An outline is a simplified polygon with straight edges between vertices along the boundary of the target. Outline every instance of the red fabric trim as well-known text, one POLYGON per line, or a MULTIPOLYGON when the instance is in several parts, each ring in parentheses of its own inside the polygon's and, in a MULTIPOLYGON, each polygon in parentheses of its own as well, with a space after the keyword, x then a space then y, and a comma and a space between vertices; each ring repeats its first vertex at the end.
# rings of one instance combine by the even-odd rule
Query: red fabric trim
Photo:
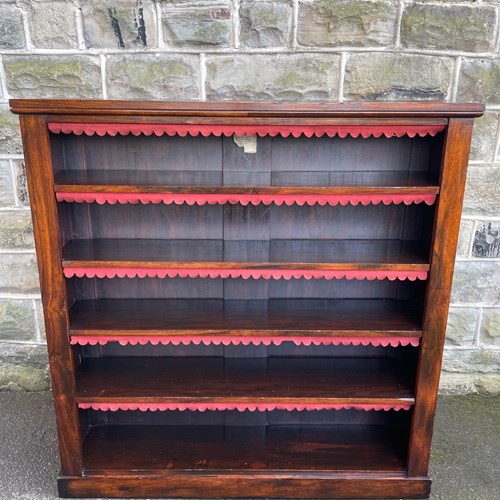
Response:
POLYGON ((257 279, 261 278, 268 279, 282 279, 289 280, 293 278, 298 279, 302 278, 309 279, 345 279, 349 280, 356 279, 380 280, 384 279, 395 280, 427 280, 428 271, 399 270, 395 271, 387 270, 321 270, 257 269, 242 269, 168 268, 133 268, 77 267, 64 267, 64 276, 68 278, 76 277, 101 278, 133 278, 137 277, 142 278, 163 278, 167 277, 172 278, 178 277, 185 278, 230 278, 257 279))
POLYGON ((94 203, 102 204, 106 203, 135 204, 139 203, 146 204, 151 203, 156 204, 163 203, 168 205, 173 204, 203 205, 226 204, 257 205, 262 203, 266 205, 273 203, 280 206, 284 203, 289 206, 295 204, 302 206, 306 204, 311 206, 317 204, 323 206, 327 204, 333 206, 340 205, 344 206, 348 204, 355 205, 382 204, 417 204, 425 202, 428 206, 434 204, 436 199, 436 194, 406 194, 402 195, 394 194, 373 195, 369 194, 361 195, 327 195, 263 194, 182 194, 160 193, 145 194, 137 193, 94 193, 56 192, 56 200, 60 202, 94 203))
POLYGON ((230 136, 234 134, 238 136, 247 135, 297 137, 304 135, 308 137, 326 135, 330 137, 338 136, 342 138, 347 136, 368 138, 369 137, 401 137, 405 135, 412 137, 429 135, 433 136, 445 129, 445 125, 313 125, 309 126, 301 125, 228 125, 206 124, 146 124, 82 123, 59 123, 53 122, 48 124, 49 130, 54 133, 74 134, 79 135, 85 134, 91 136, 95 134, 99 136, 110 135, 153 135, 160 136, 166 134, 170 136, 176 135, 183 136, 189 135, 194 136, 200 135, 230 136))
POLYGON ((294 410, 302 411, 351 409, 364 410, 386 411, 393 410, 409 410, 413 403, 403 404, 361 404, 351 403, 332 404, 324 403, 314 404, 310 403, 306 404, 302 404, 254 403, 256 404, 246 403, 237 404, 231 403, 146 403, 142 404, 130 403, 78 403, 79 409, 89 409, 114 412, 120 410, 127 411, 131 410, 148 411, 186 410, 193 411, 219 411, 230 410, 247 411, 255 412, 253 411, 294 410))
POLYGON ((240 337, 230 336, 212 336, 208 337, 195 335, 187 336, 140 336, 136 335, 120 336, 101 336, 73 335, 70 341, 71 345, 104 345, 110 342, 117 342, 121 345, 145 345, 149 344, 156 345, 160 344, 165 345, 171 344, 176 345, 221 345, 280 345, 284 342, 292 342, 296 345, 354 345, 392 347, 405 346, 410 345, 414 347, 418 346, 420 342, 419 337, 342 337, 318 336, 310 337, 282 336, 278 337, 258 336, 244 336, 240 337))

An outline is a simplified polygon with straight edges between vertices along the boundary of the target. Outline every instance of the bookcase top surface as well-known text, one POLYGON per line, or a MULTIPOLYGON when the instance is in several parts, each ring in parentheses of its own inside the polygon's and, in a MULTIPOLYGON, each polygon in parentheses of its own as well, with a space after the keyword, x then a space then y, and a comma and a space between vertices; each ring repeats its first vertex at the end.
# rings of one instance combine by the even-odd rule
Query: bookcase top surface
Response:
POLYGON ((56 115, 66 114, 75 115, 106 115, 129 116, 135 115, 156 116, 214 116, 237 117, 270 117, 333 118, 337 117, 380 118, 452 118, 456 117, 469 118, 481 116, 484 112, 484 105, 477 103, 415 102, 349 102, 345 103, 325 102, 278 102, 212 101, 158 101, 112 100, 34 99, 10 99, 11 112, 22 114, 33 114, 56 115))

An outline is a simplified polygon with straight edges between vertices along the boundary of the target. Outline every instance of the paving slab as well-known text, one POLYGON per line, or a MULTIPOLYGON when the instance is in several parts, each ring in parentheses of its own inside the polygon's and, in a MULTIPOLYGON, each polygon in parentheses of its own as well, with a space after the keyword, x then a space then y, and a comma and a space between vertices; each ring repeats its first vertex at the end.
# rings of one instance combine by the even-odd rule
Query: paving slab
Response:
MULTIPOLYGON (((431 473, 433 480, 431 500, 500 500, 500 397, 470 395, 466 396, 441 396, 439 401, 435 427, 431 465, 431 473)), ((0 500, 57 500, 56 482, 59 466, 53 407, 50 393, 0 392, 0 500)))

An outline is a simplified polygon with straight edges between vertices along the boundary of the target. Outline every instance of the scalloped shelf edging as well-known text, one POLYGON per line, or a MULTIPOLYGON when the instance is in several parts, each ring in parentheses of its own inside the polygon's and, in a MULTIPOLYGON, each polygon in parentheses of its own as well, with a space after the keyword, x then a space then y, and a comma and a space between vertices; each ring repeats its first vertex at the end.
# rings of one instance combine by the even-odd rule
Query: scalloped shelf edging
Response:
POLYGON ((419 195, 415 194, 353 195, 301 195, 291 194, 287 195, 261 194, 201 194, 159 193, 109 193, 87 192, 56 192, 56 198, 58 202, 96 203, 101 204, 107 203, 112 204, 135 204, 139 203, 146 204, 184 204, 191 205, 240 204, 244 206, 249 204, 256 205, 262 204, 269 205, 273 203, 278 206, 285 205, 290 206, 295 204, 302 206, 306 204, 310 206, 315 205, 346 206, 347 204, 356 205, 360 203, 365 206, 370 204, 377 205, 381 203, 385 205, 405 203, 405 205, 425 203, 432 206, 436 200, 436 194, 427 194, 419 195))
POLYGON ((399 270, 395 271, 387 270, 313 270, 267 269, 235 269, 189 268, 127 268, 115 267, 111 268, 99 267, 86 267, 68 266, 63 268, 64 276, 68 278, 76 277, 101 278, 136 278, 167 278, 173 278, 177 277, 184 278, 210 278, 277 279, 323 279, 330 280, 335 279, 378 280, 387 279, 391 281, 398 280, 427 280, 428 271, 399 270))
POLYGON ((281 336, 277 338, 271 338, 267 336, 243 336, 239 337, 231 336, 178 336, 169 335, 161 336, 140 336, 136 335, 118 336, 109 336, 73 335, 70 341, 71 345, 104 345, 110 342, 117 342, 121 345, 145 345, 149 344, 156 345, 160 344, 165 345, 169 344, 178 345, 221 345, 274 345, 278 346, 285 342, 292 342, 296 345, 354 345, 391 347, 406 346, 410 345, 414 347, 418 346, 420 342, 420 337, 341 337, 317 336, 313 337, 281 336))
POLYGON ((150 124, 110 123, 78 123, 52 122, 47 125, 50 132, 91 136, 95 134, 99 136, 109 135, 113 136, 131 134, 135 136, 143 134, 147 136, 153 135, 160 136, 166 134, 170 136, 178 135, 182 137, 189 135, 194 136, 201 135, 205 137, 212 135, 228 137, 232 135, 241 136, 245 135, 250 136, 257 135, 261 137, 266 136, 299 137, 303 135, 307 137, 326 135, 330 137, 338 136, 342 138, 349 136, 367 138, 372 136, 376 138, 384 136, 388 138, 407 136, 412 137, 429 135, 434 136, 445 129, 445 124, 419 125, 268 125, 231 125, 209 124, 150 124))
POLYGON ((126 411, 131 411, 138 410, 143 412, 148 411, 166 411, 171 410, 188 411, 220 411, 229 410, 248 411, 252 412, 256 411, 260 412, 278 410, 289 410, 305 411, 354 409, 367 411, 372 410, 378 411, 401 410, 410 410, 412 403, 404 404, 340 403, 309 403, 305 404, 258 403, 254 404, 248 403, 242 403, 238 404, 230 403, 126 403, 78 403, 79 409, 88 409, 114 412, 119 410, 126 411))

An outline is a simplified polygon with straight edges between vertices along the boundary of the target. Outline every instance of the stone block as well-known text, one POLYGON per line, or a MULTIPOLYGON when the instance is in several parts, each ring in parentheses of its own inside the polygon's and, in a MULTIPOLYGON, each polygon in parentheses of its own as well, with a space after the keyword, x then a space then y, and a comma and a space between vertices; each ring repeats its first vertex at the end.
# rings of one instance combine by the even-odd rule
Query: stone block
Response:
POLYGON ((111 0, 82 0, 83 33, 87 48, 107 48, 140 49, 157 47, 157 32, 155 18, 155 8, 153 0, 122 0, 118 2, 111 0))
POLYGON ((0 154, 18 154, 22 153, 22 144, 18 117, 10 112, 7 107, 0 107, 0 154))
POLYGON ((450 373, 442 370, 439 385, 439 394, 444 395, 459 395, 475 393, 477 391, 476 382, 478 378, 476 374, 460 373, 450 373))
POLYGON ((439 394, 450 395, 460 395, 474 393, 479 393, 492 395, 496 395, 500 394, 500 374, 490 373, 451 373, 444 371, 441 375, 439 390, 439 394))
POLYGON ((44 317, 43 308, 41 300, 35 300, 35 308, 37 325, 40 333, 41 339, 45 340, 46 333, 45 328, 44 317))
POLYGON ((351 100, 446 100, 448 93, 452 75, 453 62, 451 58, 404 54, 378 53, 351 53, 348 57, 345 71, 344 98, 351 100))
POLYGON ((481 102, 487 105, 500 105, 500 59, 488 60, 490 59, 464 59, 462 62, 458 84, 457 93, 457 100, 463 102, 481 102))
POLYGON ((495 350, 479 348, 472 348, 470 349, 445 349, 443 360, 443 370, 450 373, 500 373, 500 350, 495 350))
POLYGON ((0 299, 0 340, 20 340, 24 341, 35 340, 36 336, 36 330, 32 300, 0 299))
POLYGON ((38 48, 57 48, 64 49, 75 48, 78 46, 75 15, 76 13, 74 5, 70 2, 52 1, 46 1, 40 2, 36 1, 26 3, 31 43, 38 48))
POLYGON ((231 46, 232 38, 232 16, 231 3, 223 1, 217 4, 191 6, 184 8, 167 3, 162 5, 162 18, 163 38, 168 45, 180 48, 223 48, 231 46))
POLYGON ((12 50, 25 48, 26 44, 21 10, 16 5, 0 3, 0 50, 12 50))
POLYGON ((495 27, 497 21, 495 7, 484 5, 473 6, 465 5, 455 5, 420 3, 413 3, 406 6, 403 15, 401 29, 401 41, 404 47, 425 49, 465 51, 470 52, 487 52, 493 48, 495 27))
POLYGON ((240 43, 242 47, 254 48, 267 47, 289 47, 291 39, 292 9, 290 2, 259 2, 244 0, 240 5, 239 13, 240 19, 240 43))
POLYGON ((33 231, 31 221, 31 215, 29 211, 0 211, 0 248, 5 249, 30 249, 34 248, 34 244, 33 231))
POLYGON ((107 70, 108 94, 110 98, 163 99, 195 99, 200 97, 200 77, 199 58, 194 55, 176 55, 164 54, 158 55, 148 54, 134 55, 127 54, 108 56, 107 70))
POLYGON ((29 206, 29 195, 27 183, 26 170, 24 161, 20 161, 14 160, 14 183, 16 191, 19 204, 23 206, 29 206))
POLYGON ((4 293, 13 294, 17 293, 26 294, 34 294, 39 293, 39 285, 37 263, 35 254, 30 254, 17 253, 13 254, 2 254, 0 261, 0 293, 4 293))
POLYGON ((207 57, 206 62, 207 71, 206 80, 206 98, 215 99, 285 100, 334 100, 338 98, 338 88, 339 56, 329 54, 279 54, 277 55, 235 55, 207 57))
POLYGON ((471 345, 474 340, 478 317, 478 309, 474 308, 457 308, 451 307, 449 313, 446 334, 446 341, 447 345, 457 345, 462 346, 471 345))
POLYGON ((481 343, 494 346, 500 346, 500 308, 485 308, 483 310, 481 323, 480 328, 480 335, 479 339, 481 343))
POLYGON ((49 379, 47 350, 45 345, 37 344, 30 345, 28 344, 0 343, 0 390, 17 390, 40 391, 49 389, 49 379))
MULTIPOLYGON (((470 215, 490 216, 497 217, 500 213, 500 197, 498 191, 498 187, 500 184, 500 167, 484 166, 469 166, 467 176, 463 209, 463 214, 470 215)), ((489 242, 492 236, 487 236, 486 238, 489 242)))
POLYGON ((15 200, 13 188, 13 182, 10 164, 9 160, 0 160, 0 207, 15 207, 15 200))
POLYGON ((476 228, 472 249, 472 256, 480 258, 500 258, 500 223, 492 221, 478 221, 476 228))
POLYGON ((101 74, 98 57, 84 56, 34 56, 4 56, 4 64, 8 91, 12 97, 25 98, 101 98, 101 74))
POLYGON ((487 161, 492 161, 494 158, 496 143, 496 139, 499 120, 499 113, 492 111, 486 111, 483 116, 474 121, 474 125, 470 156, 470 160, 487 161))
POLYGON ((477 392, 482 393, 494 395, 500 395, 500 374, 485 374, 478 377, 476 383, 477 392))
POLYGON ((472 238, 474 230, 474 222, 469 220, 462 220, 460 224, 460 228, 458 241, 457 252, 457 257, 470 257, 469 252, 472 238))
POLYGON ((314 47, 348 47, 389 46, 394 43, 398 8, 397 3, 388 1, 344 0, 301 0, 299 4, 297 35, 299 45, 314 47))
POLYGON ((500 262, 488 261, 484 262, 470 261, 460 261, 455 263, 455 269, 452 289, 451 302, 455 304, 463 304, 480 303, 491 306, 500 304, 500 289, 497 284, 500 278, 500 262))

